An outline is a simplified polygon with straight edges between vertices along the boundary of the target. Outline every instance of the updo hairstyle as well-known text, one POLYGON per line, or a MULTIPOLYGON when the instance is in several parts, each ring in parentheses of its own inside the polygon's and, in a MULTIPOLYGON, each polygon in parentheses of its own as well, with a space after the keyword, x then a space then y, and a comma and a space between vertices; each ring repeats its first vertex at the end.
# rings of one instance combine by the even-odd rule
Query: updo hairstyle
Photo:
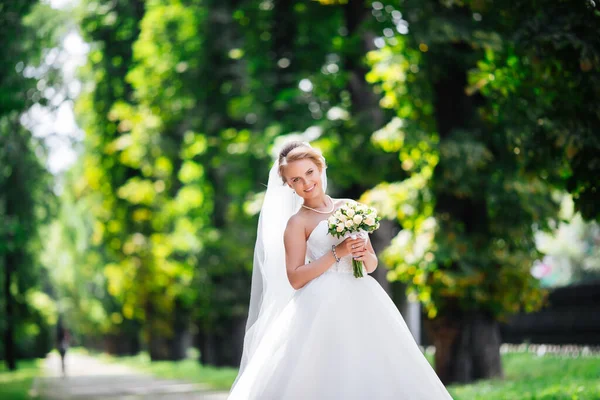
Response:
POLYGON ((283 174, 285 166, 292 162, 304 159, 309 159, 316 164, 320 172, 326 167, 325 160, 320 150, 313 148, 307 142, 293 141, 286 144, 279 153, 279 170, 278 172, 284 184, 287 184, 283 174))

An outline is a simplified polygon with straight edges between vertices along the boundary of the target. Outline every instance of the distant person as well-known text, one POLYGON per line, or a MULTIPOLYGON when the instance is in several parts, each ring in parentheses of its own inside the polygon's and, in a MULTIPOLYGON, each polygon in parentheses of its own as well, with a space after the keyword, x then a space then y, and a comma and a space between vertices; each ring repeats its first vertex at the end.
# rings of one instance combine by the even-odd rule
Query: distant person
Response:
POLYGON ((63 322, 59 322, 57 332, 57 346, 61 359, 61 368, 63 377, 66 376, 65 357, 69 346, 70 340, 70 335, 68 329, 66 329, 62 323, 63 322))

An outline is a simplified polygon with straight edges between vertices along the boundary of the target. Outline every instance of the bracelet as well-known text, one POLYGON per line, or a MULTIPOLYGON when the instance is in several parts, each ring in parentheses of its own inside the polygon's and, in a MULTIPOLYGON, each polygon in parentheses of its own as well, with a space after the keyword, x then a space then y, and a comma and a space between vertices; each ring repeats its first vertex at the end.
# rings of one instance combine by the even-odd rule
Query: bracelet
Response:
POLYGON ((340 261, 340 257, 339 259, 336 253, 335 248, 337 246, 333 245, 332 244, 331 250, 334 257, 337 263, 341 262, 340 261))

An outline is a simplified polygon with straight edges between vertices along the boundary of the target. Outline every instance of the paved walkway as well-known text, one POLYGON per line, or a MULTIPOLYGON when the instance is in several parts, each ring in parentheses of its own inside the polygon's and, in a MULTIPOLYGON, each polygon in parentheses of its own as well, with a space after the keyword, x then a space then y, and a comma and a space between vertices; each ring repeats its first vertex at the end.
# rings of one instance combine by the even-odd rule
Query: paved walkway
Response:
POLYGON ((123 365, 108 363, 103 363, 92 357, 80 354, 68 354, 66 358, 66 377, 62 377, 60 362, 60 358, 56 353, 52 353, 46 361, 45 374, 34 382, 33 390, 39 394, 41 399, 53 400, 58 399, 99 400, 138 400, 142 399, 155 400, 226 400, 227 392, 216 392, 200 385, 181 381, 161 379, 141 373, 123 365))

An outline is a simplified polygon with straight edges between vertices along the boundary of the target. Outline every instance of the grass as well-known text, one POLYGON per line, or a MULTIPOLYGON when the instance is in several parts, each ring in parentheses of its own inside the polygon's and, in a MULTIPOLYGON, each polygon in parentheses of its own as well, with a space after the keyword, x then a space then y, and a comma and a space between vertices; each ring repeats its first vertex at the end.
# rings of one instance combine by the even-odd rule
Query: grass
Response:
POLYGON ((509 399, 514 400, 588 400, 600 399, 600 355, 575 358, 571 356, 551 355, 538 356, 530 353, 520 352, 503 354, 504 380, 489 380, 467 385, 451 386, 449 390, 455 400, 502 400, 509 399))
POLYGON ((0 399, 13 400, 20 400, 34 398, 30 395, 30 391, 34 379, 41 373, 41 362, 44 360, 25 360, 17 362, 17 371, 9 371, 3 363, 0 367, 0 399))
MULTIPOLYGON (((582 357, 565 356, 549 354, 541 356, 525 352, 510 352, 502 355, 505 374, 504 380, 486 380, 467 385, 455 385, 448 387, 452 397, 456 400, 589 400, 600 399, 600 355, 593 355, 582 357)), ((117 362, 162 378, 183 380, 203 384, 211 388, 227 391, 237 375, 237 368, 219 368, 202 366, 197 362, 195 357, 179 362, 165 361, 151 362, 146 353, 131 357, 115 357, 104 355, 98 355, 103 361, 117 362)))
POLYGON ((197 357, 191 357, 185 360, 179 361, 151 361, 147 353, 140 353, 139 355, 123 357, 115 357, 104 354, 97 355, 102 361, 115 362, 164 379, 178 379, 201 384, 211 389, 228 391, 237 374, 237 368, 220 368, 208 366, 203 366, 197 361, 197 357))

